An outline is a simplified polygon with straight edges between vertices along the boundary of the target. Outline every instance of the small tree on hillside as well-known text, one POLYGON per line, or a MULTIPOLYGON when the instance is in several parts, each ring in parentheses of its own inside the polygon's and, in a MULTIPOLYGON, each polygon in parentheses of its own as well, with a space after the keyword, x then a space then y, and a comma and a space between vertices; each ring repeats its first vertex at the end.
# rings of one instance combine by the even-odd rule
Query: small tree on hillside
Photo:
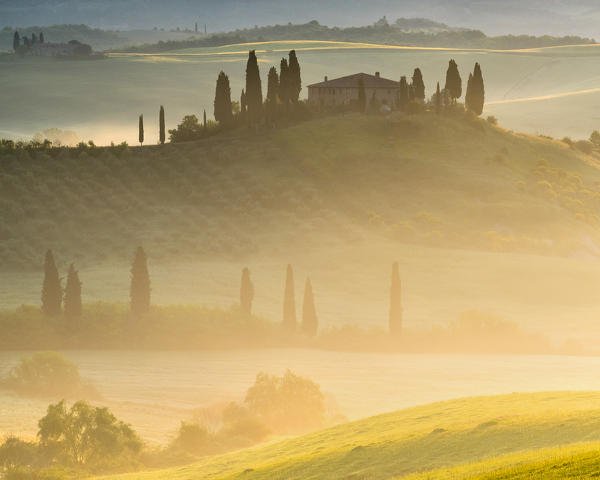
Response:
POLYGON ((261 81, 259 68, 255 50, 249 52, 246 70, 246 99, 247 103, 248 117, 250 124, 256 126, 260 121, 262 117, 262 108, 263 102, 261 81))
POLYGON ((216 85, 214 105, 214 112, 215 120, 224 125, 230 125, 233 119, 230 84, 228 76, 222 71, 219 74, 216 85))
POLYGON ((73 264, 71 264, 68 271, 65 289, 64 302, 64 316, 73 327, 75 323, 81 316, 82 314, 82 307, 81 288, 82 284, 78 277, 78 273, 73 264))
POLYGON ((280 65, 279 91, 279 97, 282 104, 286 110, 290 99, 290 76, 288 62, 286 58, 282 58, 280 65))
POLYGON ((358 81, 358 108, 361 113, 364 113, 366 110, 367 99, 366 98, 366 92, 364 82, 362 78, 361 77, 358 81))
POLYGON ((131 312, 138 317, 149 312, 150 304, 150 279, 148 270, 147 259, 144 249, 140 246, 136 250, 131 269, 130 302, 131 312))
POLYGON ((48 316, 55 316, 61 313, 63 290, 62 292, 61 280, 55 262, 52 251, 48 250, 46 253, 44 267, 44 276, 41 299, 42 301, 42 311, 48 316))
POLYGON ((412 85, 414 93, 414 98, 420 102, 424 102, 425 98, 425 87, 423 79, 422 74, 419 68, 415 68, 412 79, 412 85))
POLYGON ((285 289, 284 292, 283 319, 283 327, 289 331, 295 331, 296 327, 296 315, 295 300, 294 283, 293 270, 291 265, 287 266, 285 289))
POLYGON ((313 337, 317 334, 318 325, 318 321, 314 302, 314 298, 310 278, 307 278, 304 294, 302 316, 302 321, 301 328, 304 334, 313 337))
POLYGON ((392 266, 391 288, 390 295, 389 331, 392 336, 400 336, 402 329, 402 314, 401 291, 401 283, 399 273, 399 266, 397 262, 394 262, 392 266))
POLYGON ((140 145, 143 145, 144 139, 144 130, 143 115, 140 115, 139 118, 139 141, 140 145))
POLYGON ((13 49, 16 53, 17 52, 21 45, 20 35, 19 35, 18 31, 15 31, 13 37, 13 49))
POLYGON ((399 109, 402 111, 406 111, 408 106, 409 100, 409 88, 406 77, 402 76, 400 80, 399 89, 399 98, 398 96, 399 109))
POLYGON ((242 313, 246 318, 251 318, 252 303, 254 296, 254 287, 251 281, 250 276, 250 272, 248 268, 244 268, 242 272, 240 294, 240 305, 242 313))
POLYGON ((291 50, 289 53, 289 93, 290 99, 292 103, 296 103, 299 101, 299 97, 301 90, 301 74, 299 62, 298 62, 295 50, 291 50))
POLYGON ((162 146, 165 142, 165 115, 164 108, 161 104, 159 114, 159 141, 162 146))
POLYGON ((445 89, 448 93, 454 104, 462 95, 462 82, 458 68, 456 63, 453 58, 452 60, 450 60, 448 69, 446 75, 446 80, 445 89))

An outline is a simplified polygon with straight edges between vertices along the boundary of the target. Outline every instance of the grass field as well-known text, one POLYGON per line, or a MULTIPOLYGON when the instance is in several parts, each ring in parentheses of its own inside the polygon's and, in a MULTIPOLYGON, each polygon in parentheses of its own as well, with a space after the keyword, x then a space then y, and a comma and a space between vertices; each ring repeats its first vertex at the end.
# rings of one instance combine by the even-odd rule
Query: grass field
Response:
MULTIPOLYGON (((213 458, 187 467, 153 472, 106 477, 125 480, 168 479, 178 480, 211 478, 223 480, 243 477, 254 480, 279 478, 298 479, 367 478, 377 480, 403 477, 414 473, 476 462, 508 454, 585 442, 597 442, 600 438, 600 412, 598 405, 599 393, 554 393, 516 394, 503 396, 470 398, 433 404, 383 415, 332 428, 313 434, 254 449, 213 458)), ((520 462, 532 461, 539 466, 552 456, 543 454, 526 454, 520 462)), ((596 466, 588 449, 580 461, 582 470, 587 453, 587 461, 596 466)), ((465 467, 462 471, 488 472, 483 466, 465 467)), ((429 475, 425 474, 417 478, 444 478, 443 473, 429 475)), ((494 460, 488 463, 489 469, 497 468, 503 462, 494 460)), ((475 478, 528 478, 513 476, 483 476, 475 478)), ((522 472, 535 471, 535 465, 521 466, 522 472)), ((470 478, 464 477, 447 475, 446 478, 470 478)), ((504 465, 512 463, 509 458, 504 465)))
MULTIPOLYGON (((13 93, 3 105, 3 113, 10 121, 0 125, 0 136, 31 137, 35 132, 52 127, 74 130, 83 138, 106 144, 125 140, 135 144, 137 137, 137 115, 146 115, 146 138, 151 144, 158 139, 157 127, 152 120, 158 116, 159 104, 165 104, 168 128, 174 127, 186 113, 201 115, 204 108, 211 117, 216 77, 221 69, 229 73, 233 97, 239 97, 243 84, 247 50, 257 48, 265 88, 267 70, 291 48, 297 49, 302 68, 304 86, 321 81, 326 74, 331 78, 360 71, 372 73, 379 70, 383 76, 395 79, 411 74, 417 65, 423 71, 428 96, 433 93, 437 81, 443 81, 449 58, 456 57, 465 83, 475 62, 481 62, 486 83, 487 114, 497 115, 503 125, 516 131, 585 138, 600 125, 596 112, 600 94, 597 90, 573 97, 563 97, 527 102, 495 104, 494 102, 565 94, 599 88, 600 63, 594 61, 600 53, 599 46, 580 46, 512 51, 461 50, 438 48, 408 48, 338 42, 284 41, 187 50, 149 55, 116 55, 102 62, 61 62, 29 58, 21 60, 4 57, 0 62, 0 89, 13 93), (44 88, 37 88, 42 78, 44 88)), ((303 88, 302 97, 308 94, 303 88)))

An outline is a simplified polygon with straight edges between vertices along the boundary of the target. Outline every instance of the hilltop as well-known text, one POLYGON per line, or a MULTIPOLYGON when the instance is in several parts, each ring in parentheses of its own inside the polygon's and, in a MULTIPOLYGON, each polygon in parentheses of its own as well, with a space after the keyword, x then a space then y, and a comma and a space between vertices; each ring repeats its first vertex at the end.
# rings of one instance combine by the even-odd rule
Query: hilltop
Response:
MULTIPOLYGON (((599 442, 600 412, 597 406, 600 395, 596 393, 551 392, 553 393, 519 394, 461 399, 417 407, 345 424, 315 433, 258 448, 211 458, 190 466, 161 471, 104 477, 122 480, 135 480, 167 479, 179 480, 211 478, 223 480, 243 477, 252 480, 276 478, 297 479, 366 478, 375 480, 398 479, 415 472, 426 472, 441 467, 455 466, 488 459, 488 470, 472 466, 471 473, 489 472, 503 461, 489 460, 501 455, 581 442, 599 442)), ((435 471, 431 475, 426 473, 416 478, 464 478, 439 475, 435 471)), ((535 454, 523 454, 520 458, 536 458, 535 454)), ((510 460, 504 459, 504 468, 508 466, 510 460)), ((496 478, 491 475, 480 478, 496 478)), ((497 478, 518 478, 509 476, 497 478)))

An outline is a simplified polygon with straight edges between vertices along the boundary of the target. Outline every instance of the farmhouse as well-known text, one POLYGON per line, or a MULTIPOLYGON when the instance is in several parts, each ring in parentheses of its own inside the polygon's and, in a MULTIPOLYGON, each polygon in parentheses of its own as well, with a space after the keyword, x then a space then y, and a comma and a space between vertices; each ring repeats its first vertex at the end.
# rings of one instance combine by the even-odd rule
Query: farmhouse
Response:
POLYGON ((372 98, 376 98, 380 103, 392 106, 396 103, 400 86, 399 82, 381 77, 379 71, 374 74, 359 73, 331 80, 325 77, 323 82, 313 84, 308 86, 308 100, 311 105, 325 106, 346 105, 358 101, 359 87, 360 80, 362 80, 365 89, 367 104, 372 98))
POLYGON ((75 40, 72 40, 67 43, 34 43, 30 49, 31 54, 36 56, 59 57, 84 56, 92 55, 92 50, 90 46, 86 44, 83 44, 75 40))

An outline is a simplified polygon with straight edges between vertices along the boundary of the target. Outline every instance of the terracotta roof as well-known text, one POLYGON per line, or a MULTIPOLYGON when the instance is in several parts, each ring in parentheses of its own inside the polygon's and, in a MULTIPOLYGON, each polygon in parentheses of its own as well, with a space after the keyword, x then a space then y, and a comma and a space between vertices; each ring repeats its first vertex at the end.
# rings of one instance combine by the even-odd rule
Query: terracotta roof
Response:
POLYGON ((310 85, 307 87, 326 88, 358 88, 358 83, 360 79, 362 79, 366 88, 395 88, 399 87, 399 82, 384 78, 377 75, 372 75, 364 73, 355 74, 310 85))

